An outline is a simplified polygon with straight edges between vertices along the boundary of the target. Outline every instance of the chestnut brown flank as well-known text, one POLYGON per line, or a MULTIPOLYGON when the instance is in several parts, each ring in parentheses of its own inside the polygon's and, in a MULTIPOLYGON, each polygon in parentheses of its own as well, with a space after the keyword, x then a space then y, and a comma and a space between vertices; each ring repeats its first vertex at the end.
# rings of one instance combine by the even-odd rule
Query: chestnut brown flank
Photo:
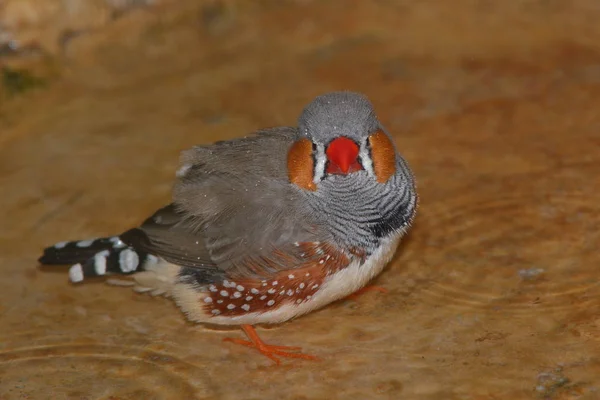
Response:
MULTIPOLYGON (((301 304, 310 300, 320 288, 327 276, 337 272, 350 264, 348 256, 325 243, 308 243, 298 243, 297 248, 304 256, 305 262, 294 269, 288 269, 266 279, 250 279, 246 278, 226 280, 222 283, 207 286, 207 296, 210 300, 203 299, 205 312, 209 315, 220 316, 240 316, 248 313, 272 311, 286 304, 301 304)), ((258 270, 262 267, 249 265, 249 269, 258 270)), ((249 264, 255 262, 250 260, 249 264)))

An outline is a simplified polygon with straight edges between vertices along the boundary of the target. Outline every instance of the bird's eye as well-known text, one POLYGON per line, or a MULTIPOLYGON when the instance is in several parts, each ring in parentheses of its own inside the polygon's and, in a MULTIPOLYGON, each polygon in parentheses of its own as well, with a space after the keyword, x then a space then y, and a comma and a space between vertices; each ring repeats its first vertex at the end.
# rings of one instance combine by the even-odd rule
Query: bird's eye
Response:
POLYGON ((317 147, 316 143, 312 142, 312 151, 315 152, 316 152, 317 148, 317 147))

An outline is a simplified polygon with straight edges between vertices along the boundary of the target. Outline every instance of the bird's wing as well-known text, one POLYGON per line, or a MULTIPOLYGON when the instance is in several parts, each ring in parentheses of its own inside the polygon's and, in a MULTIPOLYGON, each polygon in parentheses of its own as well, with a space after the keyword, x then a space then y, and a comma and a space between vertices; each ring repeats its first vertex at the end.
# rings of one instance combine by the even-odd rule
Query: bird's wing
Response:
POLYGON ((147 251, 181 265, 202 269, 214 269, 216 273, 225 273, 230 276, 247 277, 267 276, 279 270, 299 268, 317 260, 325 250, 327 235, 303 208, 298 189, 289 182, 287 172, 287 153, 297 134, 294 128, 275 128, 246 138, 196 147, 183 153, 179 178, 174 190, 174 203, 158 212, 137 229, 147 251))
POLYGON ((156 212, 139 226, 124 233, 119 236, 122 241, 133 248, 161 257, 174 264, 198 268, 213 269, 217 266, 211 260, 201 235, 194 231, 192 224, 185 218, 185 214, 177 210, 174 204, 169 204, 156 212))

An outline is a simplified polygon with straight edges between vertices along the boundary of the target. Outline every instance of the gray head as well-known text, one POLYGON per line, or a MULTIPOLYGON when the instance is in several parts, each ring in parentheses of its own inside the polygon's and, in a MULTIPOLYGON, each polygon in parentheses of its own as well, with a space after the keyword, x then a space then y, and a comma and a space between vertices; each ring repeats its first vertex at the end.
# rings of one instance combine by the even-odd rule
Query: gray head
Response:
POLYGON ((360 94, 351 92, 332 92, 317 97, 309 104, 305 108, 299 118, 298 125, 301 133, 310 138, 313 142, 325 145, 341 135, 354 140, 359 143, 365 139, 368 135, 376 131, 380 126, 371 103, 366 97, 360 94))
POLYGON ((412 217, 416 200, 411 172, 406 163, 397 152, 391 138, 377 119, 372 105, 368 99, 360 94, 348 92, 333 92, 318 97, 305 107, 299 119, 298 138, 288 153, 288 173, 290 181, 302 189, 304 202, 317 221, 326 221, 326 226, 338 240, 348 245, 368 249, 374 248, 381 238, 391 233, 404 230, 412 217))

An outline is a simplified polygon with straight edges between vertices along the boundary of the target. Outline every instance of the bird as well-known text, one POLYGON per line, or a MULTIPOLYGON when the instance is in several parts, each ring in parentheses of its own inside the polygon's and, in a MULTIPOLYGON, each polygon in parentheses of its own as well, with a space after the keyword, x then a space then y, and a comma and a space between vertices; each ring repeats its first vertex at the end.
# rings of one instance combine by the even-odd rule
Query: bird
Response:
POLYGON ((365 289, 370 281, 382 271, 392 258, 400 241, 414 223, 418 200, 414 176, 407 162, 400 154, 390 134, 376 116, 373 104, 364 94, 350 91, 337 91, 320 94, 304 107, 295 126, 281 126, 258 130, 243 137, 182 150, 170 201, 138 226, 117 235, 95 239, 61 242, 45 248, 39 262, 43 265, 71 264, 69 276, 71 283, 79 283, 90 277, 129 275, 129 284, 117 279, 113 283, 134 286, 134 290, 171 298, 191 322, 241 327, 249 340, 230 338, 224 340, 254 348, 278 364, 283 357, 317 360, 316 356, 302 353, 299 347, 269 345, 262 340, 254 328, 258 324, 279 324, 299 317, 365 289))

